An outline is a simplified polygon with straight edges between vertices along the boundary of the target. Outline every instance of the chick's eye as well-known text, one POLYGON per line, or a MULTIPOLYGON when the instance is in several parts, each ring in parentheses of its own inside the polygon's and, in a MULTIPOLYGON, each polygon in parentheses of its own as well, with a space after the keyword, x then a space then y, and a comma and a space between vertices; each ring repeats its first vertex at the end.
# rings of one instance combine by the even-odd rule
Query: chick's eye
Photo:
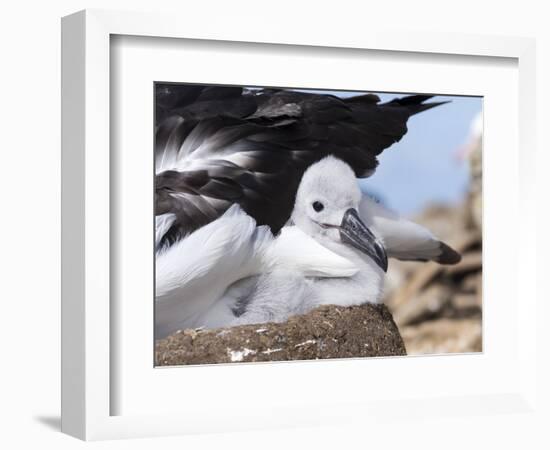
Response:
POLYGON ((313 202, 312 206, 315 211, 318 212, 322 211, 324 209, 324 205, 320 202, 318 201, 314 201, 316 202, 313 202))

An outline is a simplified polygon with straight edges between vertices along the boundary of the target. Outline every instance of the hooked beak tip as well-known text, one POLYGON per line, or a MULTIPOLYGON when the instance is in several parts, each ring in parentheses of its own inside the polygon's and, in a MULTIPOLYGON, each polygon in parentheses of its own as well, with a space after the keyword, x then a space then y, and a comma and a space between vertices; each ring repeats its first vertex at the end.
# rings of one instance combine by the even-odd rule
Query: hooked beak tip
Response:
POLYGON ((345 212, 340 229, 340 235, 342 242, 347 243, 370 257, 384 272, 387 272, 388 266, 388 261, 385 249, 381 242, 362 221, 356 209, 350 208, 345 212))

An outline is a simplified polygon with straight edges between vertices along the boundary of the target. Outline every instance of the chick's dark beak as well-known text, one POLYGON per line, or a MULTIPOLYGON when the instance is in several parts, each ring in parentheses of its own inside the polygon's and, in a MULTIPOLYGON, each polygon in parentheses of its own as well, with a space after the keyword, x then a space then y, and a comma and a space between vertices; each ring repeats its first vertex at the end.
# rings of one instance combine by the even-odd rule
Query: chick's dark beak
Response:
POLYGON ((341 241, 350 245, 366 254, 386 273, 388 265, 387 255, 385 249, 380 241, 368 228, 362 221, 356 209, 350 208, 345 212, 340 228, 340 237, 341 241))

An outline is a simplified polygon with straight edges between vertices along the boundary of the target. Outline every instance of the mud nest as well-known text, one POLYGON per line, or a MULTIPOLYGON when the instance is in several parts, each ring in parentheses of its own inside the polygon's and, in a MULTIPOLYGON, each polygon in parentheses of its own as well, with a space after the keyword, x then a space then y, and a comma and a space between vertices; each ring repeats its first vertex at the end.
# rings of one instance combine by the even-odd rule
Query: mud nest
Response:
POLYGON ((295 316, 282 323, 268 323, 209 330, 194 329, 182 330, 156 343, 155 362, 157 366, 186 365, 224 363, 301 360, 406 355, 404 343, 390 312, 384 305, 365 304, 360 306, 347 307, 333 306, 322 306, 304 315, 295 316))

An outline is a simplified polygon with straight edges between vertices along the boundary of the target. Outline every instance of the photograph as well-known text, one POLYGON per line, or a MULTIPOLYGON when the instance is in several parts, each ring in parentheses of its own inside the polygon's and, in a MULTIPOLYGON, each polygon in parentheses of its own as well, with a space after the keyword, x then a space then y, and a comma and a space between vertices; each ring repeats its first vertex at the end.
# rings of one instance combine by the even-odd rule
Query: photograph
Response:
POLYGON ((155 261, 154 330, 154 361, 156 367, 213 364, 476 353, 483 352, 482 313, 482 175, 483 97, 437 93, 360 91, 287 87, 192 84, 175 81, 158 81, 153 84, 154 106, 154 209, 151 220, 155 261))

